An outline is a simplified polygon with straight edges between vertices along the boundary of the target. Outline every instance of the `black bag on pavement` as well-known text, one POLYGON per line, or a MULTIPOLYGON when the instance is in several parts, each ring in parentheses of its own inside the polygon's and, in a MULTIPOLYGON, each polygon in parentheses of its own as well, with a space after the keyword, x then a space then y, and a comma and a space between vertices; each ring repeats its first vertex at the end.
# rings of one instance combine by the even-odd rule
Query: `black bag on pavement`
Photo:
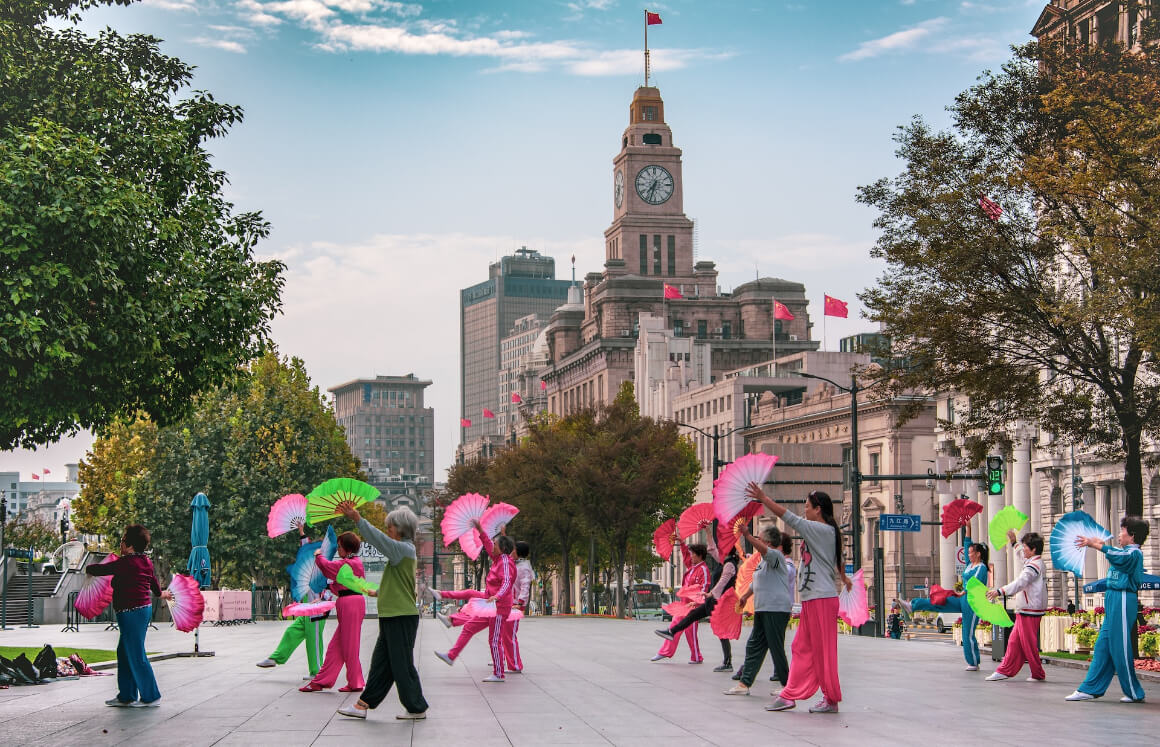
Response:
POLYGON ((55 678, 59 677, 59 674, 56 661, 56 653, 50 644, 45 644, 44 648, 38 653, 33 662, 36 669, 42 679, 55 678))

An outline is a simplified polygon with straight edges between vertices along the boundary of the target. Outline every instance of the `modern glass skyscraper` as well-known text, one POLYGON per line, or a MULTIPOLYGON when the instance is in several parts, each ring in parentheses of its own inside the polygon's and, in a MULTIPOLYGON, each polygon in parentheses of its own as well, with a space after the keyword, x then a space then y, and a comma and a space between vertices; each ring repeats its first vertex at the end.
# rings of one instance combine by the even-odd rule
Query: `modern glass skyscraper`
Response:
POLYGON ((489 434, 498 433, 499 423, 483 416, 483 409, 499 414, 510 393, 501 393, 498 388, 501 365, 501 340, 509 335, 517 319, 532 314, 548 316, 566 300, 569 281, 555 279, 555 259, 523 247, 489 266, 489 276, 486 281, 461 290, 461 418, 471 420, 472 426, 461 429, 461 443, 489 434))

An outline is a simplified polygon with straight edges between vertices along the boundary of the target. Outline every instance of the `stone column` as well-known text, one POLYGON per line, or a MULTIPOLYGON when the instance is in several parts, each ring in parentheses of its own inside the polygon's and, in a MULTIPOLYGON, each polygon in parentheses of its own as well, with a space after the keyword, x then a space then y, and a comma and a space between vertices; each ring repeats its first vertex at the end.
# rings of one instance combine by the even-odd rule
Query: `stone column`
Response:
MULTIPOLYGON (((1032 515, 1031 482, 1031 464, 1030 429, 1023 429, 1018 434, 1018 440, 1013 450, 1013 458, 1009 470, 1010 489, 1013 507, 1029 517, 1032 515)), ((1029 521, 1025 531, 1032 531, 1029 521)))
MULTIPOLYGON (((940 531, 938 548, 939 556, 939 585, 945 588, 953 588, 956 580, 955 571, 955 559, 960 533, 956 532, 950 538, 942 538, 940 531)), ((946 506, 957 497, 951 492, 939 492, 938 497, 939 512, 940 518, 946 506)), ((949 483, 941 480, 939 484, 941 490, 950 490, 949 483)))
MULTIPOLYGON (((1097 505, 1099 498, 1107 498, 1107 486, 1100 485, 1097 492, 1097 486, 1085 482, 1082 487, 1084 504, 1082 508, 1090 514, 1098 516, 1100 510, 1097 505)), ((1085 554, 1084 577, 1081 584, 1096 580, 1098 576, 1098 570, 1097 555, 1103 555, 1094 550, 1087 550, 1085 554)), ((1106 506, 1103 510, 1106 516, 1106 506)))
MULTIPOLYGON (((1005 497, 1001 495, 987 495, 986 491, 980 491, 978 500, 986 507, 982 516, 985 516, 977 542, 985 543, 989 542, 988 538, 987 529, 996 515, 1005 505, 1005 497)), ((1008 561, 1009 549, 998 553, 992 548, 991 560, 995 570, 992 587, 1005 584, 1010 581, 1008 570, 1009 565, 1008 561)))
POLYGON ((1030 493, 1030 520, 1028 524, 1030 531, 1036 532, 1042 534, 1042 507, 1043 499, 1042 495, 1043 479, 1042 473, 1038 471, 1034 471, 1031 476, 1030 493))
MULTIPOLYGON (((1115 534, 1110 525, 1109 516, 1111 508, 1112 486, 1108 484, 1098 484, 1095 489, 1095 508, 1094 513, 1097 523, 1115 534)), ((1090 549, 1088 554, 1094 554, 1097 561, 1096 565, 1097 577, 1102 578, 1107 574, 1108 566, 1105 554, 1090 549)))

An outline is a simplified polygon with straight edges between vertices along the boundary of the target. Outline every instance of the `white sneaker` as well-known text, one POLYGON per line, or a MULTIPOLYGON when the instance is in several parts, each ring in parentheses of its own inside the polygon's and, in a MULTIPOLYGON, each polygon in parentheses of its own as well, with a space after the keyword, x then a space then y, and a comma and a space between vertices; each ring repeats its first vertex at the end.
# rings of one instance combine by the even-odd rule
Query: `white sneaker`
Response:
POLYGON ((395 716, 396 720, 423 720, 427 718, 426 712, 416 713, 404 712, 395 716))
POLYGON ((448 616, 441 613, 436 613, 434 617, 446 627, 450 629, 453 625, 448 616))
POLYGON ((773 702, 765 706, 765 710, 770 711, 778 711, 789 710, 795 708, 795 701, 783 699, 779 695, 773 702))
POLYGON ((1025 680, 1028 682, 1033 682, 1037 683, 1041 682, 1045 682, 1045 678, 1041 679, 1038 679, 1032 676, 1030 676, 1025 680))
POLYGON ((1065 701, 1069 701, 1073 702, 1080 701, 1087 701, 1094 700, 1095 696, 1077 690, 1065 697, 1065 701))
POLYGON ((1138 699, 1134 699, 1127 695, 1121 697, 1119 702, 1124 703, 1141 703, 1145 702, 1143 698, 1138 699))
POLYGON ((257 663, 256 667, 265 668, 273 668, 278 664, 270 658, 267 658, 262 661, 257 663))
POLYGON ((429 588, 428 590, 433 598, 435 600, 442 601, 443 598, 440 591, 434 588, 429 588))
POLYGON ((1010 678, 1006 675, 1002 674, 997 671, 986 677, 986 681, 1000 681, 1005 680, 1010 678))
POLYGON ((357 708, 354 704, 342 707, 337 710, 338 714, 358 719, 362 719, 365 720, 367 716, 367 710, 357 708))
POLYGON ((808 709, 810 713, 835 713, 839 712, 838 704, 832 703, 824 698, 808 709))
POLYGON ((482 682, 489 683, 502 683, 506 681, 504 677, 492 674, 482 680, 482 682))
POLYGON ((740 683, 738 683, 731 688, 723 691, 724 694, 729 695, 742 695, 746 696, 750 695, 750 688, 740 683))
POLYGON ((979 669, 980 668, 976 665, 968 665, 965 669, 965 671, 978 671, 979 669))
POLYGON ((653 656, 650 660, 651 662, 655 662, 663 660, 670 657, 659 654, 653 656))
POLYGON ((453 666, 454 660, 446 653, 435 651, 434 653, 436 657, 445 663, 449 666, 453 666))
POLYGON ((122 701, 114 697, 113 699, 105 701, 105 705, 112 707, 130 707, 133 703, 133 701, 128 702, 122 701))

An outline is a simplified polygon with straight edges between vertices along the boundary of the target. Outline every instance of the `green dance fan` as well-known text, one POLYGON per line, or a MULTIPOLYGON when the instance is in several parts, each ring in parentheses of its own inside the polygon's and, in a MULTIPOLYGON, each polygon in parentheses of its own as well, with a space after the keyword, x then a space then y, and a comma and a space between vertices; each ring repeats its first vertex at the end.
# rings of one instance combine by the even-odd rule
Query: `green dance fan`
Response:
POLYGON ((307 495, 306 519, 308 524, 313 525, 317 523, 342 516, 337 507, 340 503, 348 501, 357 506, 373 501, 380 496, 380 491, 368 484, 351 478, 336 478, 324 482, 307 495))
POLYGON ((1025 526, 1029 517, 1012 506, 1007 506, 1000 510, 989 523, 988 532, 991 544, 995 550, 1002 550, 1007 543, 1007 531, 1012 530, 1017 532, 1025 526))
POLYGON ((365 595, 370 591, 375 590, 377 586, 363 578, 356 577, 350 565, 344 564, 339 570, 336 575, 336 582, 347 588, 365 595))
POLYGON ((966 595, 969 606, 979 619, 983 620, 1002 627, 1013 627, 1014 623, 1011 619, 1002 605, 988 600, 986 594, 986 585, 973 577, 967 580, 966 589, 966 595))

